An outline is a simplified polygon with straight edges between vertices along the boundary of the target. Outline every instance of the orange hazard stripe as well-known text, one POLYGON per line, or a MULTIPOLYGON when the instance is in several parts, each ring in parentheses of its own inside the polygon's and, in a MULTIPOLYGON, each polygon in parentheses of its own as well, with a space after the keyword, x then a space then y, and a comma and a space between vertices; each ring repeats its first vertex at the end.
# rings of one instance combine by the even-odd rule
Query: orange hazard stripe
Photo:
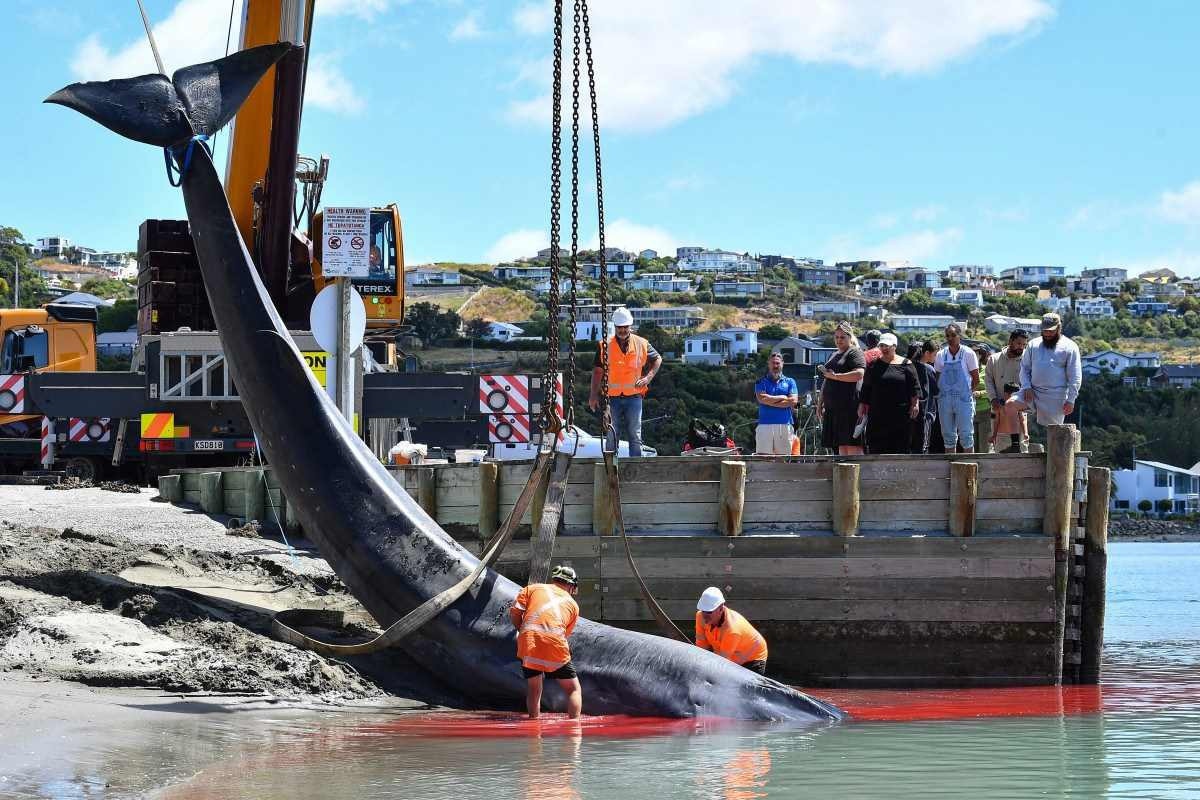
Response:
MULTIPOLYGON (((173 413, 155 413, 142 415, 141 424, 141 434, 142 438, 164 438, 164 432, 168 427, 173 428, 173 413)), ((168 439, 173 435, 173 430, 171 434, 167 434, 168 439)))

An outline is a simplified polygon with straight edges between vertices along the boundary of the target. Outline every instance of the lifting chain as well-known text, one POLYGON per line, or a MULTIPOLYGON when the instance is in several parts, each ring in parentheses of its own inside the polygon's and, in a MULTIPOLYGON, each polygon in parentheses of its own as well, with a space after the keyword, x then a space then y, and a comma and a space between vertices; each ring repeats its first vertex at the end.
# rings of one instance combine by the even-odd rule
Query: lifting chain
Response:
POLYGON ((580 9, 579 0, 575 0, 573 23, 573 69, 572 102, 571 227, 569 313, 569 329, 567 365, 563 382, 565 417, 565 425, 569 430, 574 424, 574 386, 576 371, 576 340, 579 269, 578 254, 579 214, 579 117, 580 63, 580 9))
MULTIPOLYGON (((592 123, 596 184, 598 240, 599 297, 601 321, 600 340, 607 343, 608 335, 608 277, 605 252, 606 247, 600 133, 593 53, 590 32, 590 24, 587 0, 576 0, 576 6, 583 33, 586 57, 588 84, 592 123)), ((600 411, 602 423, 602 436, 606 437, 612 428, 611 413, 609 401, 609 378, 608 347, 604 346, 600 348, 601 383, 600 392, 600 411)))
POLYGON ((548 303, 548 345, 546 367, 543 380, 545 402, 542 409, 540 424, 544 442, 547 436, 553 444, 563 424, 557 413, 557 388, 559 346, 560 272, 559 245, 560 241, 561 181, 561 151, 562 13, 561 2, 555 1, 552 95, 551 190, 550 217, 550 281, 548 303))

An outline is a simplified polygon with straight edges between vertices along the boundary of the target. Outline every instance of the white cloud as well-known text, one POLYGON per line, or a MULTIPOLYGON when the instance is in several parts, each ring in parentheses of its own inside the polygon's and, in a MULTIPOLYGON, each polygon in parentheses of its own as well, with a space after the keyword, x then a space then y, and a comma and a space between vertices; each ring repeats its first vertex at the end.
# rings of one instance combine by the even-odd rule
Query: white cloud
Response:
MULTIPOLYGON (((686 119, 727 101, 737 89, 737 76, 759 57, 781 56, 802 63, 841 64, 888 74, 928 73, 995 40, 1030 32, 1055 14, 1049 0, 1009 0, 1003 3, 964 3, 959 0, 915 0, 905 3, 880 3, 875 0, 805 3, 788 0, 742 0, 736 4, 718 0, 610 0, 591 9, 592 36, 595 47, 602 123, 615 129, 652 130, 686 119)), ((508 112, 515 120, 543 122, 549 115, 548 70, 542 70, 533 83, 540 96, 512 102, 508 112)), ((515 28, 530 35, 543 35, 549 27, 548 2, 523 5, 514 16, 515 28)))
POLYGON ((391 0, 319 0, 315 7, 317 16, 328 16, 351 15, 367 21, 373 20, 376 16, 385 12, 394 4, 391 0))
POLYGON ((996 207, 988 206, 983 209, 983 216, 986 221, 992 223, 1011 223, 1026 222, 1029 217, 1029 210, 1027 206, 1023 205, 1016 205, 1007 207, 996 207))
MULTIPOLYGON (((677 238, 665 230, 657 227, 641 225, 626 219, 619 219, 605 223, 605 242, 607 247, 619 247, 636 253, 648 248, 656 250, 661 254, 673 254, 679 243, 677 238)), ((598 232, 592 236, 583 247, 590 249, 599 248, 598 232)))
MULTIPOLYGON (((225 53, 229 18, 224 14, 213 14, 211 0, 180 0, 165 19, 152 23, 157 44, 168 74, 181 67, 221 58, 225 53)), ((71 64, 74 74, 83 80, 101 80, 145 74, 157 71, 151 50, 144 34, 123 46, 112 49, 93 34, 80 45, 71 64)), ((365 102, 337 65, 337 57, 327 54, 314 54, 310 60, 306 88, 306 103, 321 109, 342 113, 357 114, 365 108, 365 102)), ((390 0, 366 0, 359 9, 366 13, 386 10, 390 0)), ((328 13, 357 13, 353 4, 334 1, 328 13)), ((235 11, 235 24, 230 47, 236 48, 239 34, 236 21, 241 19, 241 11, 235 11)), ((323 8, 326 3, 318 3, 318 8, 323 8)))
POLYGON ((519 229, 506 234, 494 243, 484 256, 485 262, 496 263, 512 261, 518 258, 534 256, 539 250, 549 247, 549 234, 542 230, 528 229, 519 229))
POLYGON ((926 223, 934 221, 942 214, 945 209, 941 206, 936 204, 931 204, 920 208, 914 209, 911 214, 912 221, 926 223))
POLYGON ((336 57, 328 54, 317 54, 310 59, 305 86, 305 103, 327 111, 349 115, 357 115, 365 109, 366 101, 356 90, 338 66, 336 57))
POLYGON ((874 244, 864 244, 852 236, 840 236, 828 243, 825 250, 832 254, 830 261, 842 261, 866 259, 874 260, 909 261, 919 264, 943 254, 950 247, 962 239, 962 229, 953 227, 942 229, 927 229, 904 233, 874 244))
POLYGON ((1176 191, 1166 191, 1161 195, 1158 208, 1159 214, 1168 221, 1190 225, 1200 224, 1200 181, 1195 181, 1176 191))
POLYGON ((449 35, 450 41, 458 41, 476 39, 481 38, 485 33, 480 25, 481 11, 475 10, 466 15, 463 19, 458 22, 449 35))

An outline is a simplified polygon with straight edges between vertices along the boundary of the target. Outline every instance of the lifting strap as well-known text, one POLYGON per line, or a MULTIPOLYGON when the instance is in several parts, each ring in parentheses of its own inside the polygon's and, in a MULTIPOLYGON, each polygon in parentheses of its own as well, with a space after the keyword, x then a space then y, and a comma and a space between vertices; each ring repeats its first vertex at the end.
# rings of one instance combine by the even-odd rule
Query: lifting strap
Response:
POLYGON ((276 638, 289 644, 327 656, 341 657, 371 654, 392 646, 434 618, 464 595, 478 580, 483 573, 494 564, 512 538, 538 487, 548 476, 555 455, 552 449, 540 451, 529 479, 500 530, 487 544, 479 562, 469 575, 412 610, 373 639, 360 643, 348 645, 327 643, 306 635, 282 622, 277 614, 272 620, 271 629, 276 638))
POLYGON ((655 599, 641 576, 633 557, 622 514, 620 494, 620 482, 614 458, 616 453, 606 449, 603 455, 614 521, 620 533, 631 572, 636 580, 644 601, 662 630, 668 635, 687 643, 692 642, 674 623, 655 599))

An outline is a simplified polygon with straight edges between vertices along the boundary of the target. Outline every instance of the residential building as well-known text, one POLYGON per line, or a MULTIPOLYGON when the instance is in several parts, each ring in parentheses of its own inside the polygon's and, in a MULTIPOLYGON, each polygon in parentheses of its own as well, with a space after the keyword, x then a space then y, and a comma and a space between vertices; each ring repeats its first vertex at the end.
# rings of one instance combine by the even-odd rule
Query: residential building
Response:
POLYGON ((1096 318, 1112 317, 1115 313, 1111 302, 1108 298, 1100 297, 1082 297, 1075 300, 1075 314, 1081 317, 1096 318))
MULTIPOLYGON (((548 247, 538 251, 534 260, 545 261, 549 261, 553 252, 552 248, 548 247)), ((570 252, 565 248, 560 247, 558 252, 560 259, 566 259, 570 257, 570 252)))
POLYGON ((523 280, 534 281, 547 280, 552 276, 550 266, 504 264, 493 267, 491 274, 499 280, 523 280))
POLYGON ((1139 503, 1144 500, 1149 500, 1157 511, 1159 501, 1169 501, 1171 513, 1193 513, 1200 509, 1200 477, 1194 469, 1188 469, 1151 461, 1135 460, 1133 469, 1116 470, 1111 474, 1115 490, 1110 505, 1115 510, 1137 511, 1139 503))
POLYGON ((1070 313, 1072 310, 1072 303, 1070 297, 1056 297, 1052 295, 1047 297, 1039 299, 1037 302, 1049 312, 1057 313, 1061 315, 1070 313))
POLYGON ((774 267, 781 266, 794 270, 799 266, 795 257, 769 254, 759 254, 756 257, 763 269, 769 269, 774 267))
POLYGON ((847 272, 839 267, 832 266, 805 264, 801 263, 794 267, 793 271, 800 282, 808 285, 845 286, 847 279, 847 272))
POLYGON ((482 338, 489 341, 506 342, 518 337, 524 333, 523 329, 518 326, 509 323, 499 322, 489 322, 488 331, 482 338))
POLYGON ((758 332, 750 328, 734 326, 718 330, 717 333, 730 340, 730 355, 735 359, 743 359, 754 355, 758 349, 758 332))
POLYGON ((1020 285, 1048 285, 1053 279, 1066 279, 1066 266, 1040 266, 1019 266, 1003 270, 1000 275, 1001 280, 1008 280, 1020 285))
POLYGON ((1178 279, 1175 285, 1179 286, 1187 294, 1194 294, 1200 281, 1195 278, 1186 277, 1178 279))
POLYGON ((1144 296, 1139 297, 1137 301, 1131 302, 1126 305, 1126 310, 1132 315, 1138 317, 1149 317, 1158 316, 1163 314, 1170 313, 1170 305, 1164 301, 1157 301, 1144 296))
MULTIPOLYGON (((605 262, 605 271, 610 278, 624 280, 633 277, 637 267, 636 263, 631 260, 615 260, 605 262)), ((600 265, 596 263, 583 263, 582 267, 584 274, 594 279, 600 279, 600 265)))
POLYGON ((966 322, 957 320, 951 315, 927 315, 893 314, 888 318, 888 326, 899 336, 920 332, 935 332, 943 330, 947 325, 957 322, 965 333, 966 327, 966 322))
POLYGON ((984 328, 989 333, 1008 333, 1014 330, 1022 329, 1034 335, 1040 329, 1040 319, 1019 318, 998 314, 993 314, 984 319, 984 328))
POLYGON ((698 252, 692 252, 685 257, 680 255, 676 267, 682 271, 718 274, 757 274, 761 269, 759 262, 744 255, 730 251, 718 250, 702 250, 698 252))
POLYGON ((982 277, 995 279, 995 267, 988 265, 957 265, 949 267, 943 275, 947 280, 966 285, 971 285, 982 277))
POLYGON ((625 281, 625 288, 632 290, 637 290, 670 293, 688 292, 692 290, 693 282, 691 278, 668 272, 660 273, 645 273, 625 281))
POLYGON ((704 312, 699 306, 683 306, 681 307, 635 308, 629 308, 636 327, 648 322, 654 323, 664 328, 674 328, 678 329, 693 328, 704 321, 704 312))
POLYGON ((1200 382, 1200 365, 1163 365, 1151 380, 1159 387, 1190 388, 1200 382))
POLYGON ((725 281, 713 281, 713 297, 735 298, 740 297, 755 297, 760 298, 764 296, 767 290, 766 284, 761 281, 748 281, 729 280, 725 281))
POLYGON ((424 268, 417 268, 405 271, 405 282, 408 287, 431 286, 462 285, 461 273, 455 271, 424 268))
POLYGON ((44 258, 48 257, 59 258, 63 258, 71 247, 71 242, 68 238, 61 236, 50 236, 37 239, 33 249, 33 254, 35 258, 44 258))
POLYGON ((937 302, 952 303, 956 303, 957 290, 953 288, 942 287, 932 289, 929 293, 932 300, 937 302))
POLYGON ((684 350, 682 359, 685 364, 723 365, 730 361, 731 341, 718 332, 706 332, 688 335, 684 340, 684 350))
POLYGON ((1184 288, 1173 282, 1146 281, 1139 281, 1138 289, 1140 297, 1164 299, 1179 299, 1186 295, 1184 288))
POLYGON ((863 273, 878 272, 885 274, 910 269, 914 266, 907 260, 898 261, 876 260, 862 260, 860 261, 837 262, 835 266, 847 272, 858 271, 863 273))
MULTIPOLYGON (((552 284, 551 280, 548 278, 534 284, 532 288, 535 293, 539 295, 545 295, 549 294, 552 284)), ((571 281, 569 277, 560 277, 559 282, 559 289, 560 297, 564 298, 563 303, 570 290, 571 285, 571 281)), ((583 283, 581 279, 577 284, 577 292, 583 287, 583 283)))
POLYGON ((677 260, 682 260, 689 259, 694 256, 699 254, 705 252, 706 248, 702 247, 689 246, 685 247, 676 247, 676 256, 677 260))
POLYGON ((647 260, 657 259, 658 255, 657 251, 653 249, 645 249, 640 251, 638 255, 639 258, 647 260))
POLYGON ((1095 268, 1082 270, 1079 279, 1075 280, 1076 291, 1084 292, 1105 297, 1111 297, 1119 295, 1122 285, 1128 278, 1128 271, 1123 268, 1095 268))
MULTIPOLYGON (((598 299, 581 297, 576 300, 576 321, 594 321, 598 322, 601 318, 601 307, 598 299)), ((570 307, 562 306, 559 311, 559 319, 564 321, 570 318, 570 307)), ((610 319, 613 312, 625 304, 619 303, 609 303, 607 313, 610 319)))
POLYGON ((799 304, 797 311, 797 315, 803 318, 814 319, 830 318, 841 319, 855 318, 861 314, 862 300, 850 300, 806 301, 799 304))
POLYGON ((917 269, 907 271, 907 278, 912 288, 929 290, 941 287, 941 277, 939 273, 931 270, 917 269))
POLYGON ((881 298, 889 299, 902 294, 909 289, 908 281, 879 278, 870 278, 861 280, 859 293, 866 297, 881 298))
MULTIPOLYGON (((599 319, 587 321, 577 321, 575 324, 575 341, 599 341, 601 338, 601 327, 599 319)), ((610 319, 607 326, 608 336, 602 338, 608 338, 615 334, 615 327, 610 319)))
POLYGON ((1106 350, 1096 353, 1081 357, 1082 370, 1085 375, 1098 375, 1103 371, 1107 371, 1115 375, 1122 375, 1129 367, 1150 368, 1160 368, 1160 356, 1156 353, 1137 353, 1127 354, 1111 350, 1106 350))
POLYGON ((984 303, 983 290, 979 289, 957 289, 942 287, 930 289, 930 296, 933 301, 964 305, 968 305, 979 308, 983 307, 984 303))
POLYGON ((606 262, 611 261, 634 261, 637 256, 633 253, 617 247, 606 247, 603 252, 604 258, 606 262))
POLYGON ((124 332, 107 332, 98 334, 96 338, 96 349, 97 355, 111 357, 131 357, 138 341, 137 325, 132 325, 124 332))
POLYGON ((823 364, 836 352, 836 348, 812 341, 793 336, 789 336, 779 342, 775 349, 779 350, 785 365, 794 365, 815 366, 819 364, 823 364))

